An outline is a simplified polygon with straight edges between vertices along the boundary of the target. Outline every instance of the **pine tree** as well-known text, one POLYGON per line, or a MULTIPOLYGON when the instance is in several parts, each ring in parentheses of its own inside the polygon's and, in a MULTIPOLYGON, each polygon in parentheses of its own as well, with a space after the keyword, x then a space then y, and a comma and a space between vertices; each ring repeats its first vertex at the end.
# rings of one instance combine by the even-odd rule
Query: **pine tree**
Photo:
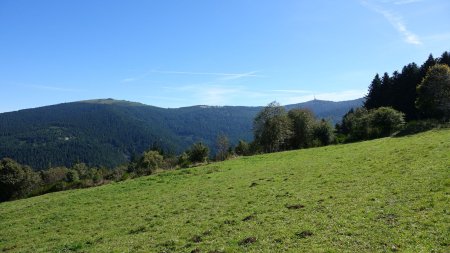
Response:
POLYGON ((369 87, 369 89, 368 93, 365 98, 366 98, 364 105, 365 108, 370 109, 379 107, 382 102, 382 92, 383 94, 382 86, 382 82, 378 74, 377 73, 369 87))
POLYGON ((407 119, 410 120, 417 118, 417 110, 415 106, 416 94, 416 86, 420 83, 421 79, 420 72, 418 67, 414 62, 403 67, 402 72, 396 76, 392 85, 393 93, 393 97, 391 105, 393 108, 404 113, 405 113, 407 119))
POLYGON ((446 53, 445 51, 439 59, 439 64, 444 64, 448 66, 450 66, 450 56, 449 52, 446 51, 446 53))
POLYGON ((426 75, 430 67, 434 66, 437 62, 437 61, 433 56, 431 53, 428 58, 420 68, 420 73, 422 78, 424 78, 426 75))

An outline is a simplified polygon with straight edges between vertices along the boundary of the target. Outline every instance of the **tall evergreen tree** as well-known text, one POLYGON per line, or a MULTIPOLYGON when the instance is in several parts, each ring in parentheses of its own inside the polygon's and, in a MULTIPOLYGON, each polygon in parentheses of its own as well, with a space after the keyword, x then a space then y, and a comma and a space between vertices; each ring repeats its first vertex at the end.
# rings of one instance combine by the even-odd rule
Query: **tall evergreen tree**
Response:
POLYGON ((385 72, 382 78, 382 82, 381 89, 382 90, 381 101, 378 106, 387 106, 391 104, 393 99, 391 98, 393 97, 392 92, 392 79, 387 72, 385 72))
POLYGON ((391 102, 390 106, 399 111, 405 113, 407 120, 415 119, 417 116, 417 110, 415 106, 416 94, 416 88, 418 84, 421 80, 420 72, 418 67, 414 62, 403 67, 402 72, 395 76, 392 87, 393 91, 392 94, 394 95, 391 102))
POLYGON ((439 64, 444 64, 448 66, 450 66, 450 56, 449 52, 446 51, 446 53, 445 51, 439 59, 439 64))
POLYGON ((366 98, 364 105, 365 108, 370 109, 379 107, 382 102, 382 92, 383 94, 382 86, 382 82, 378 74, 377 73, 369 87, 369 89, 368 93, 365 98, 366 98))
POLYGON ((433 56, 431 53, 428 58, 420 68, 420 74, 423 79, 426 75, 430 67, 434 66, 437 62, 437 61, 433 56))

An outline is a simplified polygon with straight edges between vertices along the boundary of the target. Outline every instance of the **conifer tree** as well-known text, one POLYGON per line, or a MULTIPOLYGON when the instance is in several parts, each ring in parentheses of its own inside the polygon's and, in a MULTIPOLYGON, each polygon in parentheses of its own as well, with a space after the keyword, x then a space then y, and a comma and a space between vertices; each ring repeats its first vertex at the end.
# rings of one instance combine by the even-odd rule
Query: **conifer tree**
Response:
POLYGON ((370 109, 379 107, 382 103, 382 97, 383 93, 382 86, 382 82, 378 74, 377 73, 369 87, 369 89, 368 93, 365 98, 366 98, 364 105, 365 108, 370 109))

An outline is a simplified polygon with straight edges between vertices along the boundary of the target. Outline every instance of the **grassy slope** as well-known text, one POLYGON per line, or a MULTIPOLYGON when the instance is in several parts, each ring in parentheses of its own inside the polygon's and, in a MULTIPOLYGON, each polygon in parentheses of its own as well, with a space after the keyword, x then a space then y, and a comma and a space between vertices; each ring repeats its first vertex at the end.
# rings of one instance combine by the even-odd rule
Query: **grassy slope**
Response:
POLYGON ((196 248, 204 252, 214 251, 235 252, 279 252, 283 251, 302 252, 368 252, 372 251, 443 252, 450 249, 450 208, 449 204, 450 182, 450 130, 440 130, 397 139, 389 138, 353 144, 241 158, 198 168, 175 171, 95 188, 56 193, 28 199, 0 204, 0 250, 15 252, 173 252, 190 252, 196 248), (253 236, 257 242, 245 244, 241 240, 253 236), (286 206, 304 205, 296 210, 286 206))

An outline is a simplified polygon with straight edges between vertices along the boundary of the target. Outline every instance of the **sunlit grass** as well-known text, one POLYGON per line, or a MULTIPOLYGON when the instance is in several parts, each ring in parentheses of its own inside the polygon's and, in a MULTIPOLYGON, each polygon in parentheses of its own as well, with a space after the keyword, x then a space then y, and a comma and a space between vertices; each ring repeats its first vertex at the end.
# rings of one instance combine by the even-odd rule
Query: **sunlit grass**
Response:
POLYGON ((161 173, 156 175, 94 188, 55 193, 27 199, 0 204, 0 250, 14 252, 290 252, 387 252, 396 251, 419 252, 448 252, 450 245, 450 130, 441 130, 400 138, 388 138, 352 144, 240 158, 195 168, 161 173))

